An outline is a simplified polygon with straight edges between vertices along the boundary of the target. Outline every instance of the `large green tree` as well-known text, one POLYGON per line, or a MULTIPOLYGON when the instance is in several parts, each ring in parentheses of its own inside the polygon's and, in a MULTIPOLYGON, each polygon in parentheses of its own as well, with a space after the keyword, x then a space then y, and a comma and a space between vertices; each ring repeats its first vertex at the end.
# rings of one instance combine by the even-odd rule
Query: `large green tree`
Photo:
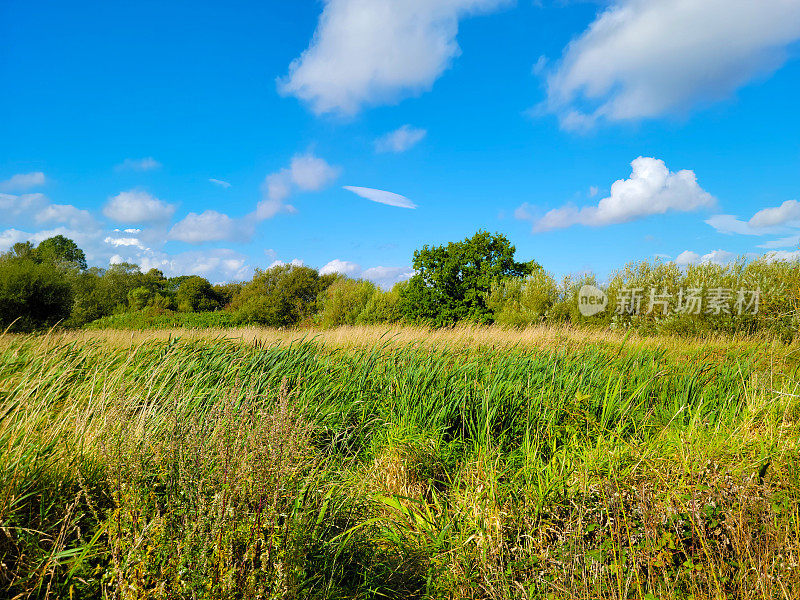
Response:
POLYGON ((485 323, 493 322, 493 312, 487 305, 487 298, 493 283, 508 277, 517 277, 529 275, 537 265, 534 261, 522 263, 515 260, 515 248, 504 235, 479 231, 470 238, 440 246, 426 246, 414 252, 413 265, 416 273, 401 292, 401 307, 405 317, 413 321, 427 322, 437 326, 444 326, 463 320, 485 323))
POLYGON ((87 268, 87 264, 85 254, 77 245, 74 241, 62 235, 56 235, 56 236, 45 239, 35 248, 35 255, 39 260, 52 262, 58 265, 77 268, 83 270, 87 268))

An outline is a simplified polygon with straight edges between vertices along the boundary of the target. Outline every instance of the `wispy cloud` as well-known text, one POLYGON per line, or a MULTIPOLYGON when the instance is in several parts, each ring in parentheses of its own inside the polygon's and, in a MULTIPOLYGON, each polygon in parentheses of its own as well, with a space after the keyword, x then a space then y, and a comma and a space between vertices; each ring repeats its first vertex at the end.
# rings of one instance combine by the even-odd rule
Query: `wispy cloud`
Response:
POLYGON ((371 201, 401 208, 414 209, 418 206, 406 197, 398 194, 386 191, 364 187, 350 186, 343 186, 343 189, 350 191, 361 197, 371 201))
POLYGON ((222 180, 213 178, 209 178, 208 180, 209 182, 221 187, 226 188, 226 189, 231 187, 231 184, 229 182, 222 180))
POLYGON ((261 220, 270 218, 282 212, 296 213, 295 207, 285 202, 295 190, 306 191, 318 191, 328 186, 340 176, 341 169, 310 153, 296 155, 292 158, 290 166, 267 176, 262 185, 262 199, 257 206, 256 217, 261 220))
POLYGON ((386 134, 378 138, 375 142, 375 146, 376 152, 383 153, 390 152, 397 153, 401 153, 408 150, 424 139, 427 133, 425 129, 413 127, 407 124, 397 129, 386 134))
POLYGON ((162 165, 152 157, 147 157, 138 159, 127 158, 121 163, 115 166, 116 171, 137 171, 141 172, 159 169, 162 165))

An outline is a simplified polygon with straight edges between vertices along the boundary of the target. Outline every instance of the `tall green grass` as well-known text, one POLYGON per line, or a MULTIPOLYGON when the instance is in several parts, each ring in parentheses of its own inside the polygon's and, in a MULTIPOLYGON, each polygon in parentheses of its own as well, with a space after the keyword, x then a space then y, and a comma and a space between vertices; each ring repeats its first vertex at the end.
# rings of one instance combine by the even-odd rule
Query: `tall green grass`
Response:
POLYGON ((310 341, 289 346, 249 345, 227 341, 153 341, 127 348, 43 337, 5 336, 0 349, 0 597, 217 598, 791 598, 800 585, 798 348, 759 347, 727 353, 701 348, 678 352, 613 344, 576 349, 522 350, 382 344, 366 349, 335 350, 310 341))

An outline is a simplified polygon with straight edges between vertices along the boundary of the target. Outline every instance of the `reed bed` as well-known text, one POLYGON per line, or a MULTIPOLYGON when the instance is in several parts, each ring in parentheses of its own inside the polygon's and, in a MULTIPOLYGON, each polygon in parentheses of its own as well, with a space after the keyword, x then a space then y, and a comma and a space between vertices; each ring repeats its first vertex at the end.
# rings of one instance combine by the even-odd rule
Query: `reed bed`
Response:
POLYGON ((750 338, 673 340, 539 327, 519 332, 467 327, 436 332, 419 329, 348 328, 310 333, 262 330, 154 332, 89 332, 0 337, 0 596, 11 598, 643 598, 795 598, 800 587, 800 391, 798 348, 750 338))

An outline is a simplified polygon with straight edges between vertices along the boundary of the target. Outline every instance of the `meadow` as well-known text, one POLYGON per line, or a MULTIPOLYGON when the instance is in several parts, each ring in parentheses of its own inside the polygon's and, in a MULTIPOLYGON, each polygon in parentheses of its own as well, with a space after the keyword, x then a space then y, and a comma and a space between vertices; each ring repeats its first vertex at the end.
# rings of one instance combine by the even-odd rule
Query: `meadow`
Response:
POLYGON ((771 337, 714 335, 677 337, 549 325, 510 330, 481 325, 440 329, 381 325, 305 331, 264 329, 181 329, 138 332, 101 330, 3 335, 0 349, 0 598, 437 598, 792 599, 800 591, 800 346, 771 337))

